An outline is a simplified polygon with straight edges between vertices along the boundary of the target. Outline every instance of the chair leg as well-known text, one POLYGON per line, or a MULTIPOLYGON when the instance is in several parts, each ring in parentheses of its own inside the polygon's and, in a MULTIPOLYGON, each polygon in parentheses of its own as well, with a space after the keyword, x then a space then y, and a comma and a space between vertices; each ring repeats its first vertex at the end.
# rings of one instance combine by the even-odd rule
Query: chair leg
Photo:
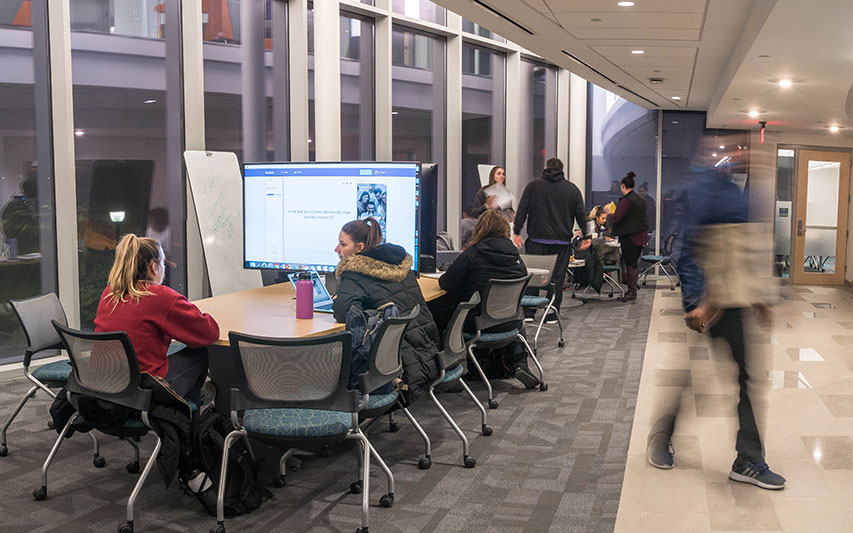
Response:
MULTIPOLYGON (((247 436, 247 432, 243 429, 237 430, 235 429, 226 436, 223 447, 220 470, 220 474, 217 495, 217 521, 218 531, 224 532, 224 501, 228 460, 228 456, 232 442, 238 437, 247 436)), ((149 459, 149 464, 146 465, 146 469, 143 473, 144 476, 149 469, 151 461, 149 459)), ((159 447, 159 437, 158 439, 158 449, 159 447)))
POLYGON ((47 473, 49 467, 71 426, 77 419, 79 415, 76 413, 70 417, 70 418, 60 433, 51 450, 42 467, 42 483, 41 488, 33 491, 33 496, 35 500, 40 501, 46 499, 47 495, 47 473))
MULTIPOLYGON (((129 526, 131 531, 133 530, 133 510, 135 501, 151 470, 159 454, 162 443, 161 439, 156 433, 152 431, 156 439, 154 448, 136 484, 129 498, 128 498, 126 511, 127 515, 127 526, 129 526)), ((227 439, 226 441, 226 450, 227 448, 227 439)))
POLYGON ((544 372, 542 367, 536 355, 522 334, 518 334, 517 338, 521 340, 525 347, 528 353, 532 359, 539 372, 539 382, 540 380, 539 389, 541 391, 547 391, 548 387, 544 379, 544 372))
POLYGON ((419 434, 423 440, 425 445, 425 457, 420 459, 417 466, 421 469, 428 469, 431 465, 431 442, 428 436, 421 426, 407 408, 405 408, 398 400, 398 405, 404 414, 419 434))
POLYGON ((287 461, 290 459, 297 450, 296 448, 289 448, 281 457, 279 463, 279 474, 278 478, 274 478, 273 482, 275 486, 279 488, 285 486, 286 484, 287 461))
POLYGON ((391 507, 394 501, 395 487, 393 474, 385 462, 372 445, 368 442, 370 453, 379 465, 386 477, 387 482, 388 492, 380 498, 380 505, 383 507, 391 507))
POLYGON ((134 450, 134 459, 132 463, 127 464, 126 468, 129 473, 134 474, 139 473, 140 469, 140 454, 139 445, 137 441, 132 438, 125 438, 124 440, 130 444, 134 450))
POLYGON ((35 395, 38 389, 38 386, 34 385, 28 391, 21 399, 14 410, 5 423, 0 431, 0 456, 5 456, 8 454, 7 441, 6 437, 7 431, 11 424, 28 400, 35 395))
POLYGON ((671 290, 675 290, 676 285, 673 279, 670 275, 665 265, 661 263, 661 268, 664 273, 669 281, 670 283, 670 288, 671 290))
POLYGON ((469 359, 473 364, 478 373, 485 384, 487 389, 488 399, 488 404, 491 409, 494 409, 498 407, 499 403, 494 399, 492 387, 490 382, 483 371, 473 352, 473 346, 469 344, 468 349, 469 359))
POLYGON ((476 465, 476 461, 473 458, 469 457, 469 443, 467 438, 457 424, 436 397, 431 386, 428 391, 428 395, 433 403, 454 431, 462 441, 463 445, 463 463, 466 468, 472 468, 476 465))
POLYGON ((367 438, 358 428, 357 414, 354 414, 354 430, 351 437, 359 440, 361 446, 360 477, 363 479, 362 484, 362 527, 357 530, 358 533, 369 533, 369 493, 370 463, 371 447, 367 438))
POLYGON ((638 277, 642 277, 642 284, 645 286, 647 282, 647 277, 652 269, 659 263, 655 263, 647 267, 638 277))
POLYGON ((538 325, 534 338, 534 352, 538 352, 538 338, 543 327, 545 319, 548 313, 551 308, 551 304, 553 303, 554 299, 552 298, 548 306, 544 310, 541 318, 538 325))
POLYGON ((459 382, 462 385, 463 389, 466 393, 476 405, 481 413, 481 430, 483 434, 487 436, 491 435, 493 431, 487 422, 487 412, 485 408, 465 382, 464 380, 460 379, 459 382))
MULTIPOLYGON (((564 347, 565 343, 563 337, 563 328, 561 319, 559 314, 554 306, 550 304, 548 309, 546 309, 546 315, 549 311, 553 311, 557 319, 558 326, 560 334, 559 342, 558 343, 558 347, 564 347)), ((534 344, 534 352, 538 354, 538 353, 534 344)))
POLYGON ((394 420, 393 416, 393 412, 389 412, 388 414, 389 428, 389 432, 394 433, 398 432, 400 429, 400 425, 396 422, 394 420))

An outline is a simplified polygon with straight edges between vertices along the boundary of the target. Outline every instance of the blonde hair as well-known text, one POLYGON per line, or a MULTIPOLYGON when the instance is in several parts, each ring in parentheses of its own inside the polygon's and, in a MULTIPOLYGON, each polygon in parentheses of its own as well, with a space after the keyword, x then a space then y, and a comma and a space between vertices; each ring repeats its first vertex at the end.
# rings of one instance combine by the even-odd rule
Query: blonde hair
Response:
POLYGON ((159 261, 163 253, 159 243, 153 239, 145 237, 141 238, 133 234, 126 234, 119 242, 116 248, 116 257, 108 278, 110 293, 108 297, 112 298, 114 305, 129 299, 138 301, 140 297, 154 294, 147 290, 147 273, 151 261, 159 261))
POLYGON ((603 212, 603 207, 599 205, 595 205, 590 212, 589 216, 589 220, 596 220, 599 215, 603 212))
POLYGON ((489 237, 499 237, 510 238, 510 230, 509 223, 505 216, 497 210, 486 210, 479 218, 472 235, 464 247, 467 248, 489 237))

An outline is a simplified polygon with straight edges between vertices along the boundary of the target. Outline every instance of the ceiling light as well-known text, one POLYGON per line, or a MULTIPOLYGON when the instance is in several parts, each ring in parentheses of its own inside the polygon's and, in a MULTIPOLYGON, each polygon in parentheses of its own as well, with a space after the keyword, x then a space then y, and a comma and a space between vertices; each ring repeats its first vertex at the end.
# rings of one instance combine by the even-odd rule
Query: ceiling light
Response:
POLYGON ((829 127, 829 131, 832 133, 838 133, 840 128, 836 125, 834 125, 829 127))
POLYGON ((397 115, 400 113, 397 111, 393 111, 392 110, 391 115, 397 115))
POLYGON ((674 120, 670 123, 675 124, 679 124, 679 121, 676 121, 674 120))
POLYGON ((631 53, 637 55, 643 54, 645 53, 644 50, 632 50, 631 53))
POLYGON ((713 153, 712 154, 713 157, 717 157, 719 155, 715 152, 713 153))
POLYGON ((724 145, 720 145, 719 147, 721 150, 725 149, 725 146, 724 145))
POLYGON ((597 18, 591 18, 590 21, 593 22, 601 22, 602 20, 603 19, 599 18, 595 17, 597 18))
POLYGON ((659 85, 664 83, 664 79, 660 78, 649 78, 649 83, 655 85, 659 85))
POLYGON ((157 100, 155 99, 148 99, 143 102, 145 104, 152 104, 157 102, 157 100))
POLYGON ((633 7, 636 3, 632 1, 620 1, 616 4, 620 7, 633 7))
POLYGON ((674 96, 673 95, 672 100, 679 101, 681 100, 681 97, 679 96, 674 96))
POLYGON ((792 80, 788 79, 780 79, 778 83, 780 87, 784 88, 788 88, 792 86, 792 80))
POLYGON ((719 160, 714 166, 716 168, 730 160, 731 160, 731 157, 729 156, 725 156, 719 160))
POLYGON ((76 136, 82 136, 86 133, 84 131, 80 130, 76 130, 75 133, 76 136))
POLYGON ((759 112, 756 110, 750 110, 749 113, 749 117, 752 118, 756 118, 759 116, 759 112))

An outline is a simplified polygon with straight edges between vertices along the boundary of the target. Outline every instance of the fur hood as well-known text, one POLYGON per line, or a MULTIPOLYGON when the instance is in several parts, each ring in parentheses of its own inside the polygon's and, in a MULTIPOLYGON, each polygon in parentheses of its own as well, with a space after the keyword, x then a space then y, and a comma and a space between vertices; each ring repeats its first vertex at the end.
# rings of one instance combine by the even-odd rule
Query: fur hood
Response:
POLYGON ((336 270, 336 275, 339 279, 344 272, 355 272, 385 281, 398 282, 405 280, 413 264, 413 258, 399 246, 386 244, 364 253, 355 254, 341 259, 336 270))

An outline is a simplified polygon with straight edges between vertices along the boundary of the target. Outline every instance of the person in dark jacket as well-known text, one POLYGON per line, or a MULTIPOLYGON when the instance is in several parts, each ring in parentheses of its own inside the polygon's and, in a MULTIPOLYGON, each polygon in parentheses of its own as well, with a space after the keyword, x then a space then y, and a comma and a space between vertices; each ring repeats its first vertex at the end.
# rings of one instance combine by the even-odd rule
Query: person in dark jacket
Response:
MULTIPOLYGON (((494 166, 490 171, 488 184, 480 188, 477 193, 472 207, 471 212, 474 217, 478 217, 488 210, 492 209, 497 210, 503 214, 510 223, 514 220, 515 212, 511 205, 507 207, 501 207, 496 197, 488 194, 489 189, 496 184, 500 184, 506 187, 506 173, 504 168, 500 166, 494 166)), ((514 196, 511 203, 514 203, 514 196)))
MULTIPOLYGON (((516 248, 510 240, 510 230, 508 222, 498 211, 490 210, 481 215, 467 246, 446 272, 439 279, 439 285, 451 295, 456 303, 468 301, 474 293, 482 294, 490 280, 519 278, 527 275, 527 270, 516 248)), ((535 388, 540 382, 526 365, 527 353, 521 341, 516 342, 491 354, 483 354, 483 358, 491 356, 492 360, 481 366, 485 368, 497 367, 503 370, 502 374, 514 375, 528 388, 535 388)), ((475 327, 473 318, 480 314, 479 306, 470 312, 465 327, 465 331, 473 331, 475 327)))
POLYGON ((636 300, 638 285, 638 268, 637 264, 642 250, 648 243, 648 223, 646 215, 646 203, 634 190, 634 172, 629 172, 621 181, 621 188, 623 195, 614 213, 609 217, 612 224, 614 235, 620 237, 622 256, 626 272, 626 283, 628 289, 622 301, 636 300))
POLYGON ((439 332, 422 294, 415 273, 411 270, 413 259, 402 247, 392 244, 382 244, 383 237, 379 222, 370 216, 364 220, 355 220, 344 225, 339 235, 339 242, 335 250, 341 258, 336 270, 339 281, 338 293, 333 305, 333 311, 336 322, 345 322, 348 310, 355 305, 364 310, 375 309, 388 302, 394 302, 400 315, 408 314, 416 305, 421 305, 419 314, 406 330, 401 348, 403 368, 403 378, 408 387, 406 400, 411 402, 423 393, 427 384, 436 379, 439 373, 435 357, 439 351, 440 341, 439 332))
MULTIPOLYGON (((533 255, 558 255, 552 277, 556 290, 554 306, 559 311, 562 299, 563 287, 569 261, 572 253, 573 223, 577 222, 579 228, 585 228, 587 219, 583 198, 579 189, 567 180, 563 172, 563 163, 557 158, 551 158, 547 162, 540 179, 534 180, 526 186, 521 198, 514 223, 514 242, 519 249, 522 245, 521 231, 526 221, 528 237, 524 244, 526 252, 533 255)), ((556 317, 547 317, 546 323, 556 323, 556 317)), ((582 249, 588 247, 590 241, 586 241, 582 249)))

